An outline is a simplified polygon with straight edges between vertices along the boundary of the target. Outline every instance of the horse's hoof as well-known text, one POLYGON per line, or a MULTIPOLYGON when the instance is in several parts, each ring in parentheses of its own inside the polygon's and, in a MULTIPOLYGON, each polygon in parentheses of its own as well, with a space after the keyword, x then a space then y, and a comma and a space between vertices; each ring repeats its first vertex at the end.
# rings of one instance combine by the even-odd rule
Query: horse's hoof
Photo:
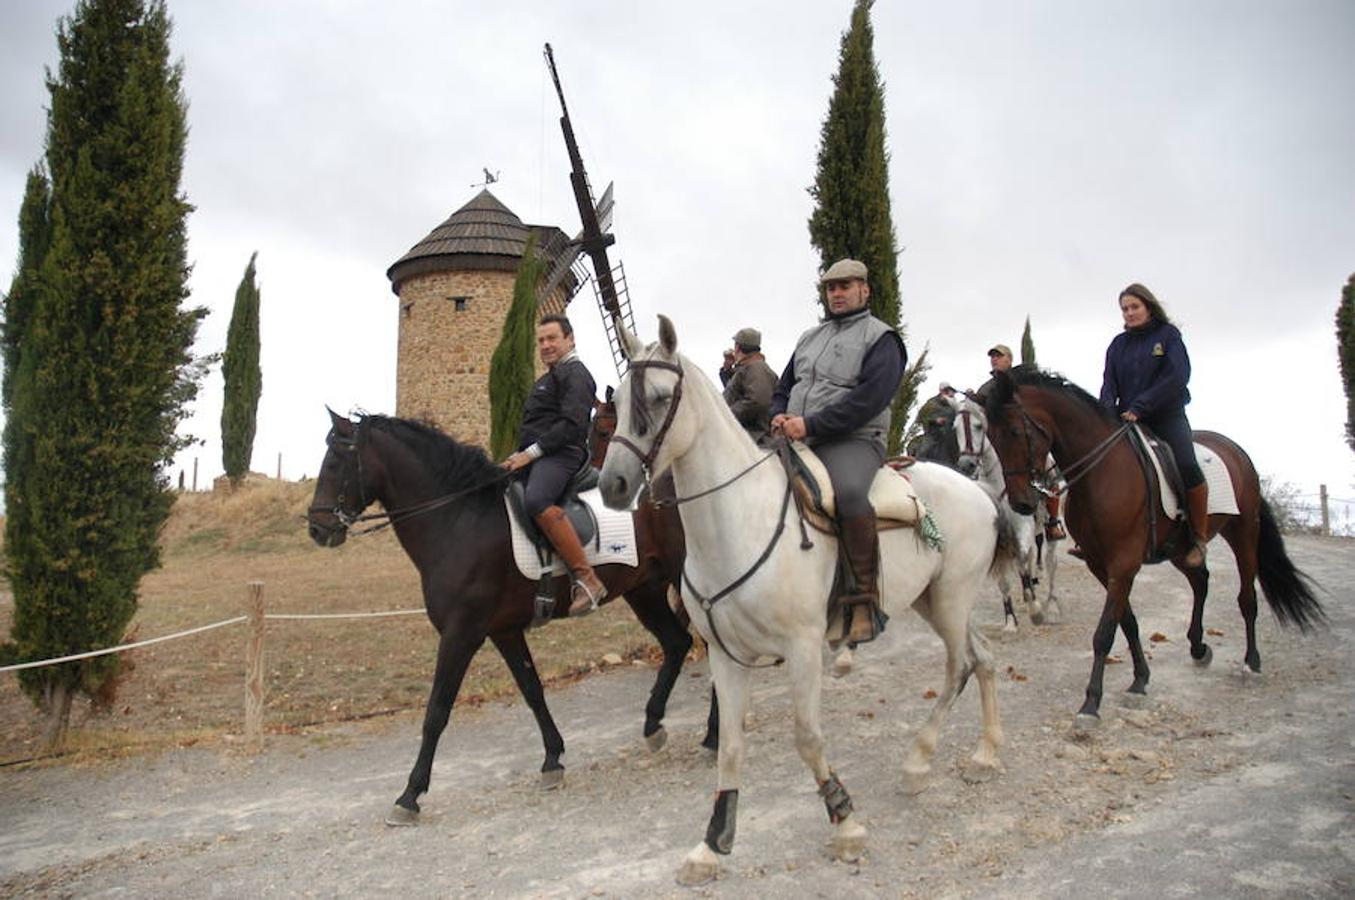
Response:
POLYGON ((1194 659, 1196 666, 1200 668, 1208 667, 1212 662, 1213 654, 1212 647, 1206 644, 1203 652, 1201 656, 1194 659))
POLYGON ((679 885, 686 886, 696 886, 708 883, 716 879, 719 869, 718 859, 712 851, 703 843, 698 849, 689 854, 678 871, 676 880, 679 885))
POLYGON ((961 777, 966 783, 974 785, 987 783, 995 779, 1000 773, 1000 768, 994 764, 979 763, 971 759, 969 764, 961 768, 961 777))
POLYGON ((909 796, 916 796, 926 790, 930 783, 930 769, 916 770, 903 770, 902 790, 909 796))
POLYGON ((1144 690, 1135 690, 1131 688, 1124 693, 1122 700, 1122 705, 1128 708, 1137 709, 1142 709, 1149 705, 1148 696, 1144 690))
POLYGON ((665 728, 661 726, 655 732, 645 737, 646 744, 650 752, 655 753, 663 749, 667 742, 668 736, 665 728))
POLYGON ((384 820, 385 825, 392 827, 408 827, 415 826, 418 821, 418 812, 409 810, 397 804, 392 806, 384 820))
POLYGON ((1044 612, 1031 612, 1030 617, 1032 624, 1039 626, 1045 625, 1047 621, 1047 618, 1044 612))
POLYGON ((849 653, 844 656, 839 656, 833 663, 831 669, 831 673, 833 677, 838 678, 844 677, 852 672, 854 664, 849 653))
POLYGON ((542 771, 539 784, 540 791, 549 791, 557 789, 563 786, 564 782, 564 768, 556 768, 542 771))
POLYGON ((849 863, 859 862, 864 854, 867 833, 866 829, 852 818, 848 818, 837 825, 830 843, 830 851, 833 858, 838 861, 849 863))
POLYGON ((1008 616, 1004 621, 1004 624, 1002 630, 1005 633, 1016 633, 1018 630, 1018 625, 1015 619, 1008 616))
POLYGON ((1079 713, 1075 717, 1073 724, 1073 731, 1077 734, 1091 734, 1099 729, 1101 722, 1099 715, 1083 713, 1079 713))
POLYGON ((1260 668, 1254 668, 1249 664, 1244 661, 1241 666, 1240 673, 1244 681, 1248 681, 1260 678, 1261 674, 1260 668))

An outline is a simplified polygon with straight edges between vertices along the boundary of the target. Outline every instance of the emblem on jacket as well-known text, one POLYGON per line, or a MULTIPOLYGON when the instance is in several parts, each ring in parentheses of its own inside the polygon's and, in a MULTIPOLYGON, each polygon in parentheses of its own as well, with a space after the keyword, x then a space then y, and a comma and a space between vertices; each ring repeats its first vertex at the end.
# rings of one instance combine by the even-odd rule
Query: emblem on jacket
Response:
POLYGON ((1152 355, 1155 357, 1160 357, 1165 355, 1165 350, 1162 342, 1157 342, 1152 349, 1152 355))

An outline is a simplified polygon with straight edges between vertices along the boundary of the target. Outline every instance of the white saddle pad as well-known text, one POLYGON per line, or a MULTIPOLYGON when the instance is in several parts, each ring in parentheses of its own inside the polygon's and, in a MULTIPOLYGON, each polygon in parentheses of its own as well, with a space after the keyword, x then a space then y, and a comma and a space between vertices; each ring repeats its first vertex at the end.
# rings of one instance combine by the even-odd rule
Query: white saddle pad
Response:
MULTIPOLYGON (((890 519, 908 523, 918 523, 926 514, 925 506, 915 492, 909 479, 888 466, 883 466, 877 471, 868 496, 878 519, 890 519)), ((829 473, 818 456, 803 443, 795 442, 794 448, 817 482, 824 510, 830 516, 836 515, 834 494, 829 473)))
MULTIPOLYGON (((619 564, 638 567, 638 552, 632 512, 627 510, 611 510, 602 502, 599 490, 595 488, 578 496, 593 510, 598 523, 599 537, 585 545, 590 565, 619 564)), ((537 579, 547 570, 552 574, 563 574, 567 569, 555 554, 550 554, 548 567, 543 567, 533 544, 522 529, 505 496, 504 501, 510 524, 514 559, 521 573, 529 579, 537 579)))
MULTIPOLYGON (((1208 488, 1208 514, 1239 515, 1234 488, 1226 466, 1214 451, 1196 442, 1194 448, 1198 462, 1204 474, 1208 488)), ((1176 518, 1180 510, 1179 500, 1168 484, 1156 454, 1150 453, 1161 488, 1161 503, 1164 514, 1169 518, 1176 518)), ((1135 426, 1140 438, 1144 438, 1143 430, 1135 426)))

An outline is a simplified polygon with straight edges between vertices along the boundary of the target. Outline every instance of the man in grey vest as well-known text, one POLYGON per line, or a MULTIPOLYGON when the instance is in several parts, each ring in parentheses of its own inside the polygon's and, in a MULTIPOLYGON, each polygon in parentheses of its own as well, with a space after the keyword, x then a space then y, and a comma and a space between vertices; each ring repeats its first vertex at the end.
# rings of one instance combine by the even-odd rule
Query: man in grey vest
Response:
POLYGON ((904 374, 908 355, 897 330, 871 315, 868 306, 870 292, 867 267, 857 260, 845 259, 834 263, 821 277, 829 312, 823 322, 801 335, 789 364, 781 375, 771 406, 773 432, 808 443, 828 469, 836 502, 843 551, 855 583, 855 592, 842 598, 848 616, 847 639, 852 645, 874 639, 883 627, 878 588, 878 547, 875 512, 867 497, 875 476, 884 461, 891 403, 904 374))
POLYGON ((725 364, 719 372, 724 388, 724 399, 738 421, 756 442, 760 442, 770 430, 770 404, 778 381, 776 373, 768 366, 761 351, 761 332, 748 326, 739 330, 734 336, 734 345, 732 351, 726 351, 725 364))

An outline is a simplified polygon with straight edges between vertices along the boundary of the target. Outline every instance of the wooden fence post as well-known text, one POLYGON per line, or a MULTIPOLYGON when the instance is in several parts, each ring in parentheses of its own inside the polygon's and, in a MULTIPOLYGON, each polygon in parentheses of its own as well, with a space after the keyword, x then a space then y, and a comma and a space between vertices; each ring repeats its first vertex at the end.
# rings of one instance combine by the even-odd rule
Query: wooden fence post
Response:
POLYGON ((245 710, 245 741, 248 748, 256 752, 261 750, 263 742, 262 727, 264 700, 264 661, 263 657, 264 613, 263 582, 253 581, 247 583, 246 613, 248 617, 248 633, 246 647, 245 710))
POLYGON ((1319 488, 1321 520, 1321 534, 1329 537, 1331 533, 1330 529, 1329 500, 1326 484, 1321 484, 1319 488))

